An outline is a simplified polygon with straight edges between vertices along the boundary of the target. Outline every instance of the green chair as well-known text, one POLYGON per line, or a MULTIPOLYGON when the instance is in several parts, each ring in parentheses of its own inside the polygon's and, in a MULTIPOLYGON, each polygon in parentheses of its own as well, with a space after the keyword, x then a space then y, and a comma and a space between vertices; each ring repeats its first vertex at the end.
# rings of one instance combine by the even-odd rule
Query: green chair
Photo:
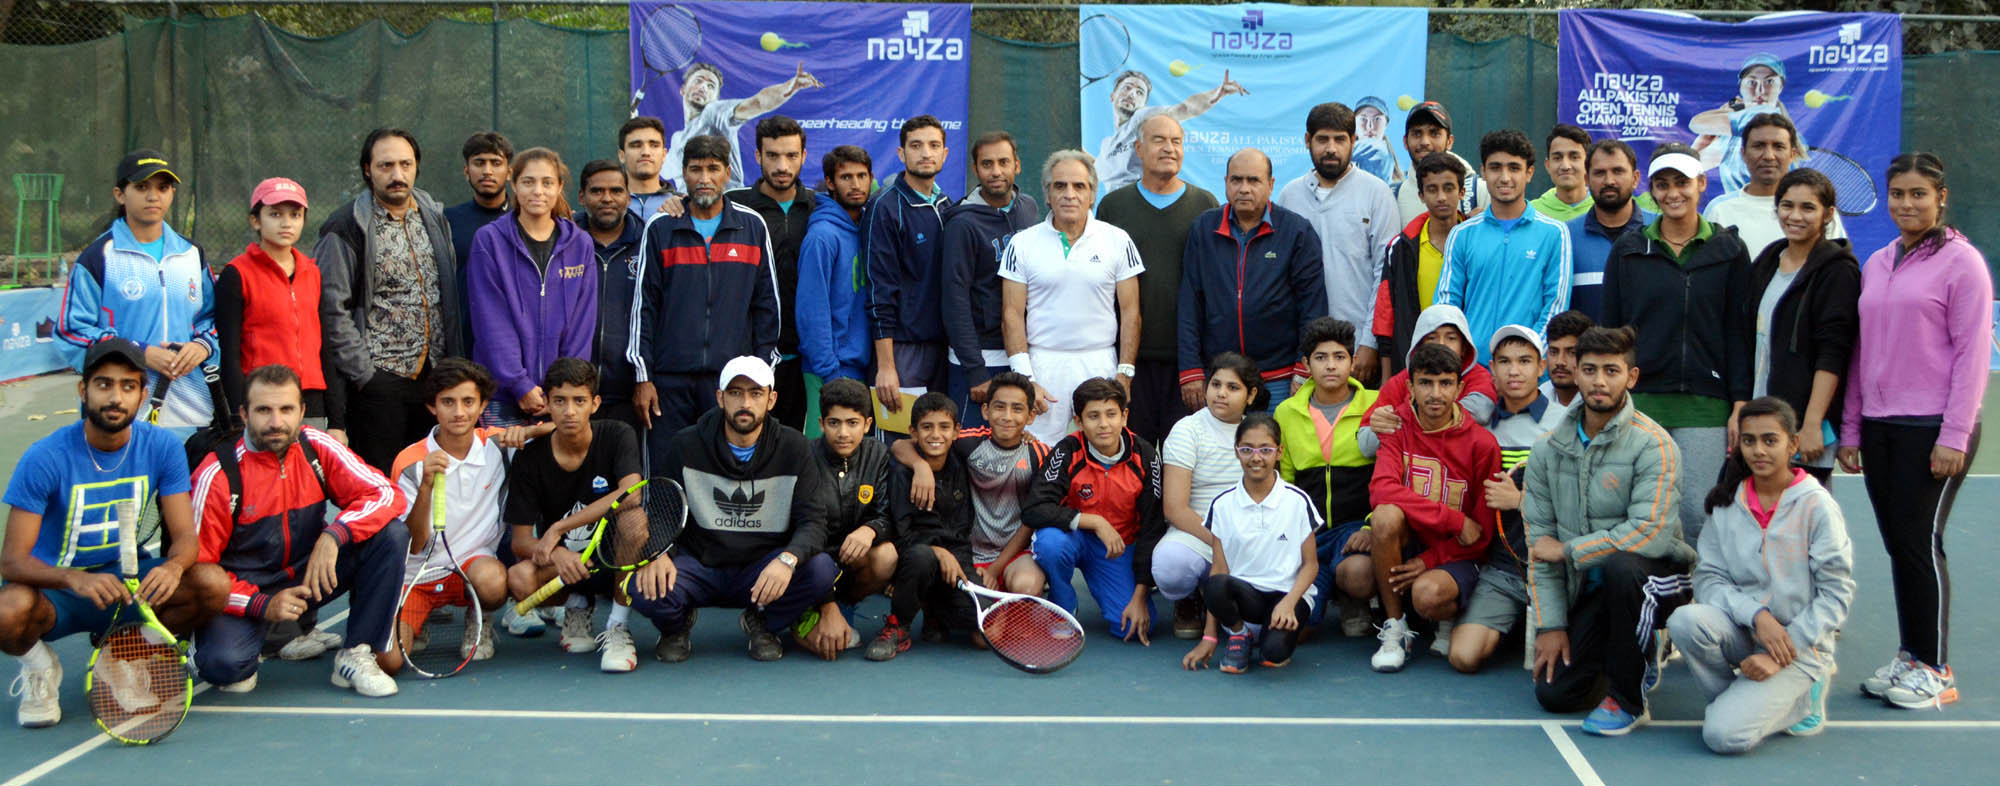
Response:
POLYGON ((18 173, 13 175, 13 182, 18 198, 15 221, 16 229, 13 256, 13 285, 19 285, 20 262, 44 260, 49 261, 49 274, 53 277, 62 258, 60 247, 60 216, 58 204, 63 183, 62 174, 30 174, 18 173), (29 242, 29 215, 31 207, 36 210, 46 210, 45 237, 40 250, 31 249, 29 242))

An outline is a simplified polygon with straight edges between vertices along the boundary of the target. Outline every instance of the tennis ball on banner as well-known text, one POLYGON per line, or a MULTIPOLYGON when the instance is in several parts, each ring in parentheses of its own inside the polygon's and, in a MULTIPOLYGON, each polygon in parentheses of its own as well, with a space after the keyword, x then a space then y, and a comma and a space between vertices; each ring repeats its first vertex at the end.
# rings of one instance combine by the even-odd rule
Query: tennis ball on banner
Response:
POLYGON ((1805 94, 1804 101, 1807 107, 1817 109, 1830 102, 1849 100, 1853 96, 1838 96, 1830 95, 1817 89, 1812 89, 1805 94))
POLYGON ((759 41, 761 48, 768 52, 774 52, 782 48, 802 48, 808 46, 807 44, 790 42, 773 32, 764 32, 759 41))
POLYGON ((1396 103, 1398 110, 1407 111, 1414 107, 1419 101, 1415 98, 1407 94, 1398 96, 1396 103))
POLYGON ((1175 77, 1181 77, 1199 68, 1199 66, 1191 65, 1180 59, 1175 59, 1169 63, 1169 73, 1175 77))

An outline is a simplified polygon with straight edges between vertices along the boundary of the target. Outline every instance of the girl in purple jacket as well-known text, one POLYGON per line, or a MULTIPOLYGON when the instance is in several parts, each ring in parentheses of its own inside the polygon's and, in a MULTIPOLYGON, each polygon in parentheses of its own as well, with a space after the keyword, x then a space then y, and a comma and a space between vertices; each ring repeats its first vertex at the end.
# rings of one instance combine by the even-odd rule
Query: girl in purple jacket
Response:
POLYGON ((592 240, 586 231, 569 219, 572 212, 563 195, 569 173, 554 150, 538 147, 517 154, 513 167, 514 209, 478 230, 472 244, 466 271, 474 344, 473 358, 491 372, 499 388, 481 422, 490 426, 519 425, 546 413, 546 396, 538 383, 551 363, 561 357, 591 358, 597 312, 597 268, 592 240))

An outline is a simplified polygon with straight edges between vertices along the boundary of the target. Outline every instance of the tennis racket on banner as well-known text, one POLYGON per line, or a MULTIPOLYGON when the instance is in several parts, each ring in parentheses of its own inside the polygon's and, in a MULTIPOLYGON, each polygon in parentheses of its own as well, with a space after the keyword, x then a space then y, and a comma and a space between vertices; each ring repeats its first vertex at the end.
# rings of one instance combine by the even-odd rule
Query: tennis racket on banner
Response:
POLYGON ((1844 215, 1859 215, 1872 211, 1877 203, 1876 182, 1866 168, 1847 156, 1824 148, 1812 147, 1803 166, 1815 169, 1825 175, 1834 186, 1836 197, 1836 208, 1844 215))
POLYGON ((970 595, 977 610, 978 623, 992 652, 1013 667, 1032 674, 1048 674, 1064 668, 1080 656, 1084 647, 1084 631, 1073 615, 1048 600, 1034 596, 994 591, 962 579, 957 586, 970 595))
POLYGON ((446 505, 445 476, 439 473, 431 481, 430 536, 420 568, 404 582, 395 617, 398 621, 397 644, 405 663, 418 675, 432 680, 454 676, 472 660, 485 633, 484 612, 470 581, 451 550, 446 532, 446 505), (453 628, 448 614, 438 616, 434 611, 451 606, 463 607, 463 625, 453 628), (406 619, 403 611, 414 601, 425 613, 413 620, 406 619))
POLYGON ((693 62, 702 39, 701 24, 690 11, 678 4, 663 4, 644 17, 637 32, 642 62, 650 73, 633 96, 629 110, 631 117, 638 117, 640 104, 649 88, 659 77, 678 72, 693 62))
POLYGON ((116 503, 120 572, 132 600, 115 611, 111 628, 101 639, 89 662, 85 688, 97 726, 112 738, 124 744, 143 745, 162 740, 179 726, 189 710, 192 696, 192 678, 187 666, 186 645, 159 622, 152 609, 140 596, 138 544, 135 537, 138 517, 137 504, 130 499, 116 503), (121 619, 129 606, 133 618, 121 619))
POLYGON ((1130 35, 1125 25, 1115 17, 1107 14, 1095 14, 1080 22, 1078 34, 1080 75, 1083 79, 1082 87, 1086 87, 1120 72, 1130 56, 1132 45, 1130 35))
MULTIPOLYGON (((591 539, 579 556, 592 575, 605 571, 631 571, 650 563, 669 549, 684 528, 688 513, 687 501, 682 486, 671 478, 653 477, 634 485, 621 494, 604 516, 595 523, 591 539), (631 516, 643 516, 643 531, 639 526, 620 527, 619 523, 632 521, 631 516)), ((516 613, 527 614, 561 590, 567 584, 559 575, 515 605, 516 613)))

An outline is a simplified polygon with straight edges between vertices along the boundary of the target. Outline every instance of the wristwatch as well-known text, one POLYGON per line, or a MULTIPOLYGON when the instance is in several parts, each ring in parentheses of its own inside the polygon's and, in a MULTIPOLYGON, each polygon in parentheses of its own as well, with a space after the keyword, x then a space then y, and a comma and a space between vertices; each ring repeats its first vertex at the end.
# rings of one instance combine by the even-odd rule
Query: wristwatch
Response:
POLYGON ((1130 378, 1136 376, 1136 369, 1134 364, 1119 364, 1116 369, 1117 374, 1130 378))
POLYGON ((782 552, 777 559, 789 568, 796 569, 798 562, 798 558, 793 554, 789 552, 782 552))

